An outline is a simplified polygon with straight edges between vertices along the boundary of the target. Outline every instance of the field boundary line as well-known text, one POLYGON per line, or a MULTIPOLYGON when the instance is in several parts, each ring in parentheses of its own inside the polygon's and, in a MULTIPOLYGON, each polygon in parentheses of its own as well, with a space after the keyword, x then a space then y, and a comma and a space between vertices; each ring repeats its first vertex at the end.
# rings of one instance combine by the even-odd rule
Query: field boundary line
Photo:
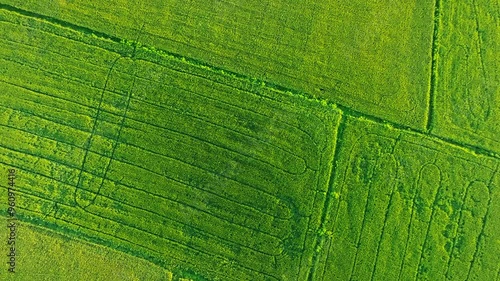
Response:
POLYGON ((346 121, 343 112, 339 112, 339 119, 337 123, 337 129, 335 133, 335 147, 332 158, 330 171, 329 174, 329 178, 327 183, 328 189, 326 192, 325 201, 322 208, 321 213, 321 218, 318 231, 322 233, 316 233, 316 238, 313 243, 314 251, 312 259, 312 263, 308 275, 307 280, 311 281, 315 280, 316 268, 320 258, 321 249, 324 245, 325 241, 327 217, 331 210, 330 206, 333 199, 334 187, 333 183, 336 175, 335 171, 337 166, 340 153, 340 148, 343 143, 343 137, 346 125, 346 121))
POLYGON ((426 125, 426 132, 429 133, 431 132, 433 126, 435 110, 436 89, 437 79, 437 64, 438 56, 439 40, 440 14, 441 0, 435 0, 434 9, 434 14, 433 23, 434 21, 433 30, 431 48, 431 65, 429 83, 428 101, 428 105, 426 125))
POLYGON ((29 17, 34 18, 40 19, 48 22, 54 24, 85 34, 90 35, 94 34, 95 36, 110 40, 120 44, 121 39, 117 37, 85 27, 52 17, 22 9, 11 5, 0 3, 0 9, 19 14, 29 17))

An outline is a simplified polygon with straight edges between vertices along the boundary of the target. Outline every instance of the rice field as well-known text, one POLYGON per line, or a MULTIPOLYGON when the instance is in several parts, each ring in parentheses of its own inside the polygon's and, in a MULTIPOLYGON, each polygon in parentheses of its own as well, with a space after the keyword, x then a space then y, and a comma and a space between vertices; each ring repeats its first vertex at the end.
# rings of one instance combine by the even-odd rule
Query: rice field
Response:
MULTIPOLYGON (((0 167, 4 176, 0 200, 2 219, 18 219, 16 273, 10 274, 6 268, 0 274, 1 280, 33 280, 34 273, 48 280, 106 280, 106 272, 124 270, 117 280, 256 280, 332 281, 338 280, 500 280, 500 193, 497 101, 498 85, 498 2, 477 0, 470 3, 433 1, 377 3, 298 1, 176 1, 143 3, 120 0, 109 2, 85 1, 6 1, 0 3, 0 167), (93 267, 88 260, 103 260, 93 267), (9 200, 15 197, 15 211, 9 200), (53 275, 60 268, 64 275, 53 275)), ((1 229, 2 236, 9 237, 9 228, 1 229)))
POLYGON ((105 2, 88 0, 84 1, 63 1, 3 0, 7 5, 41 14, 49 19, 95 30, 107 36, 134 41, 139 33, 141 43, 215 65, 227 70, 307 93, 321 99, 329 99, 360 112, 381 117, 388 120, 414 128, 424 128, 428 100, 434 1, 391 2, 286 0, 242 1, 235 0, 143 1, 114 0, 105 2))
POLYGON ((307 265, 312 256, 314 237, 306 233, 318 228, 332 163, 334 144, 328 140, 335 135, 340 113, 336 108, 268 87, 264 84, 248 81, 147 48, 112 42, 90 36, 79 40, 78 35, 56 25, 3 11, 2 23, 10 31, 2 41, 2 59, 7 73, 18 72, 16 76, 3 74, 2 87, 7 94, 2 113, 1 162, 24 172, 17 203, 27 220, 55 230, 99 241, 105 240, 110 247, 122 249, 166 266, 188 268, 203 276, 216 279, 222 271, 228 279, 243 280, 253 278, 272 280, 307 274, 307 265), (44 54, 39 46, 67 46, 44 54), (83 61, 78 57, 82 55, 97 56, 93 61, 83 61), (46 54, 47 60, 29 59, 46 54))
POLYGON ((438 59, 436 65, 436 91, 440 94, 435 97, 435 115, 432 130, 436 134, 457 141, 466 145, 477 146, 498 155, 500 151, 499 138, 499 95, 500 91, 499 82, 500 59, 499 52, 500 27, 498 23, 500 12, 497 2, 491 1, 474 1, 470 2, 452 3, 443 2, 442 6, 443 13, 440 25, 442 30, 437 51, 438 59))
POLYGON ((348 118, 341 133, 342 145, 338 151, 336 166, 328 217, 324 223, 325 235, 321 242, 322 250, 314 268, 316 280, 496 280, 500 263, 500 245, 498 237, 500 223, 498 215, 500 211, 498 160, 477 155, 460 147, 446 144, 440 140, 402 131, 365 120, 348 118))
MULTIPOLYGON (((140 258, 135 258, 125 253, 107 247, 85 242, 35 226, 23 224, 21 228, 22 236, 19 240, 19 248, 25 249, 19 259, 19 272, 15 273, 18 280, 37 280, 41 281, 62 280, 81 280, 114 281, 158 280, 167 281, 173 281, 174 274, 159 266, 140 258)), ((10 280, 10 273, 2 269, 0 276, 1 280, 10 280)), ((6 245, 2 245, 1 249, 5 252, 6 245)))

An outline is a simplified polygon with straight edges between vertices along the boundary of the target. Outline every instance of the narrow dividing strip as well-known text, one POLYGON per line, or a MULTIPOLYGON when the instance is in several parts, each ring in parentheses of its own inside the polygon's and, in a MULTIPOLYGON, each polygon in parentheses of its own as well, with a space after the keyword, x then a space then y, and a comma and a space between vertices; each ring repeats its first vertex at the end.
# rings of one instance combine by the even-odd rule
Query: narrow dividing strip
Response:
POLYGON ((19 14, 28 17, 40 19, 50 23, 64 27, 69 29, 74 30, 87 35, 93 35, 119 43, 122 41, 120 38, 113 36, 82 26, 78 25, 65 21, 52 17, 40 14, 25 10, 6 4, 0 3, 0 9, 19 14))
POLYGON ((339 113, 340 117, 337 130, 335 137, 336 142, 331 165, 330 177, 327 184, 328 188, 324 205, 322 209, 321 221, 319 229, 314 246, 315 251, 312 259, 312 263, 311 268, 309 272, 307 280, 311 281, 315 280, 316 274, 316 269, 321 255, 321 251, 326 239, 326 231, 327 217, 331 210, 332 201, 334 198, 334 187, 333 183, 335 178, 335 173, 337 165, 337 159, 339 159, 340 149, 343 143, 343 139, 346 123, 343 113, 339 113))
POLYGON ((428 110, 427 122, 426 127, 426 132, 430 133, 432 129, 434 120, 434 113, 436 93, 437 66, 438 51, 439 45, 439 37, 440 15, 440 0, 436 0, 434 8, 434 23, 432 40, 431 49, 431 62, 430 81, 428 97, 429 101, 428 110))

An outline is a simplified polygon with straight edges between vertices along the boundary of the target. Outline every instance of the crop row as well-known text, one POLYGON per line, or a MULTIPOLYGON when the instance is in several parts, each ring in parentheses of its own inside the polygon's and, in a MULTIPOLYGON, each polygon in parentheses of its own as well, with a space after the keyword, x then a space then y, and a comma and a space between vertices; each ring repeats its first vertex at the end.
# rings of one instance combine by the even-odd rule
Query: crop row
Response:
MULTIPOLYGON (((342 118, 335 160, 333 156, 339 112, 327 105, 271 87, 261 82, 196 63, 137 43, 126 44, 60 26, 55 22, 0 9, 0 22, 6 34, 0 41, 0 85, 5 94, 0 113, 0 162, 23 171, 23 187, 19 190, 20 208, 26 220, 119 249, 125 250, 168 267, 183 267, 213 279, 305 280, 309 271, 314 279, 333 280, 432 279, 493 279, 498 276, 498 216, 497 163, 481 156, 473 156, 447 144, 356 118, 342 118)), ((377 104, 392 96, 392 92, 377 97, 372 103, 377 104)), ((360 106, 359 102, 339 97, 346 105, 360 106)), ((346 73, 357 72, 346 66, 346 73)), ((238 49, 242 57, 248 52, 238 49)))

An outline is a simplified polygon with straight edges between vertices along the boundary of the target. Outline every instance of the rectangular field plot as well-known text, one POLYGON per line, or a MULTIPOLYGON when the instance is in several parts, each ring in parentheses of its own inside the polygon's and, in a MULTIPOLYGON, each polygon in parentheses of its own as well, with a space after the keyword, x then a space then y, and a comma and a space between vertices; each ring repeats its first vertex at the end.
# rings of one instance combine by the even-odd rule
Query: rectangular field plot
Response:
POLYGON ((145 48, 136 48, 81 34, 53 24, 0 10, 0 25, 5 34, 0 40, 0 85, 3 101, 0 114, 0 163, 19 170, 18 214, 24 220, 133 254, 173 270, 176 275, 217 280, 305 280, 312 262, 315 234, 319 227, 332 165, 334 146, 340 113, 332 107, 268 87, 264 84, 238 78, 145 48))
POLYGON ((311 94, 319 98, 330 100, 358 111, 419 129, 424 129, 427 113, 431 55, 432 23, 434 0, 408 1, 363 1, 339 0, 335 1, 281 0, 248 1, 228 0, 205 0, 133 1, 123 0, 101 1, 87 0, 81 1, 4 0, 4 9, 23 9, 52 21, 88 28, 85 32, 96 32, 133 41, 139 34, 143 43, 184 56, 196 59, 244 75, 261 79, 311 94))
POLYGON ((451 146, 427 137, 401 131, 378 124, 353 118, 347 118, 345 128, 338 136, 341 141, 336 157, 332 197, 322 252, 314 269, 315 280, 497 280, 500 267, 500 178, 498 174, 498 161, 472 154, 459 147, 451 146))
POLYGON ((500 116, 500 24, 500 13, 498 1, 478 0, 476 1, 442 1, 441 24, 439 29, 435 107, 435 114, 432 132, 468 145, 476 146, 493 152, 500 155, 500 128, 499 124, 500 116))
MULTIPOLYGON (((172 281, 172 273, 165 269, 141 258, 135 257, 108 247, 97 245, 71 237, 43 228, 21 222, 15 245, 23 253, 18 255, 16 262, 17 266, 15 275, 6 270, 0 271, 0 280, 35 280, 40 281, 63 280, 79 281, 90 280, 122 281, 141 280, 151 280, 172 281)), ((5 227, 0 230, 1 237, 9 237, 10 229, 5 227)), ((11 246, 6 243, 2 243, 0 250, 8 254, 11 246)), ((7 219, 3 216, 4 210, 8 210, 8 204, 0 202, 2 212, 1 219, 7 219)), ((6 171, 11 167, 0 163, 0 169, 6 171)), ((7 193, 2 187, 2 192, 7 193)))

